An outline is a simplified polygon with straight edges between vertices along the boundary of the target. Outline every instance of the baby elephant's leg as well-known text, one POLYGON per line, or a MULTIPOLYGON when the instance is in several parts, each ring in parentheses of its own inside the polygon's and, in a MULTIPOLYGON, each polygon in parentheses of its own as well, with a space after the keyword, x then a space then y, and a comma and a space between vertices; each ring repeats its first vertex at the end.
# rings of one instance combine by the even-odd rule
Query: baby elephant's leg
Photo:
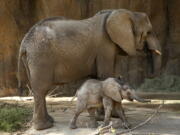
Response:
POLYGON ((70 123, 70 128, 72 129, 76 129, 77 128, 76 123, 77 119, 81 112, 82 113, 86 108, 86 104, 82 102, 78 101, 77 100, 76 110, 75 114, 73 118, 70 123))
POLYGON ((123 109, 121 103, 115 103, 115 109, 119 117, 122 121, 122 124, 124 128, 130 128, 130 125, 127 120, 125 116, 124 110, 123 109))
POLYGON ((97 128, 98 126, 98 124, 96 120, 95 115, 96 108, 89 108, 88 111, 90 118, 90 123, 89 127, 92 128, 97 128))
POLYGON ((96 109, 96 111, 95 116, 97 121, 103 121, 104 119, 104 110, 103 106, 101 107, 96 109))
POLYGON ((104 126, 107 126, 109 124, 112 110, 113 108, 113 103, 112 99, 108 98, 109 97, 104 97, 103 100, 103 104, 105 112, 104 123, 103 127, 104 126))

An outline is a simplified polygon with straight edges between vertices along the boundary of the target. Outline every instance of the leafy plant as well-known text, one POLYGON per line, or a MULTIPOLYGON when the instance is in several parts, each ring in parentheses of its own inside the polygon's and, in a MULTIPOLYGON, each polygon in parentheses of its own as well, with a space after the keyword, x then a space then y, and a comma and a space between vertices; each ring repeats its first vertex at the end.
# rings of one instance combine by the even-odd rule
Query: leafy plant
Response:
POLYGON ((6 104, 0 105, 0 129, 1 131, 12 132, 16 131, 24 127, 25 123, 27 123, 30 119, 30 117, 32 113, 31 109, 27 107, 15 105, 9 104, 4 103, 6 104))
POLYGON ((142 91, 169 91, 173 92, 171 91, 175 92, 180 91, 180 77, 175 75, 162 75, 162 76, 151 79, 145 79, 145 81, 138 89, 142 91))

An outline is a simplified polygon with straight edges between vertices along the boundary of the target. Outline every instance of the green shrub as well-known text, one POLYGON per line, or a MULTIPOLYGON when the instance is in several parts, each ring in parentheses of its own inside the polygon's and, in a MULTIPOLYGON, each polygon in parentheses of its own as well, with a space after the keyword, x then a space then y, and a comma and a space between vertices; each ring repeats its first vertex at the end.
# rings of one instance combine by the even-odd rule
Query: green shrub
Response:
POLYGON ((158 91, 165 91, 169 92, 167 91, 174 92, 180 92, 180 77, 175 75, 162 75, 162 76, 151 79, 145 79, 145 81, 138 89, 138 90, 145 91, 153 91, 151 92, 158 91))
POLYGON ((24 124, 30 120, 30 115, 31 117, 32 112, 30 108, 16 105, 8 104, 2 104, 4 105, 0 105, 0 129, 1 131, 12 132, 16 131, 24 127, 25 127, 26 124, 24 124))

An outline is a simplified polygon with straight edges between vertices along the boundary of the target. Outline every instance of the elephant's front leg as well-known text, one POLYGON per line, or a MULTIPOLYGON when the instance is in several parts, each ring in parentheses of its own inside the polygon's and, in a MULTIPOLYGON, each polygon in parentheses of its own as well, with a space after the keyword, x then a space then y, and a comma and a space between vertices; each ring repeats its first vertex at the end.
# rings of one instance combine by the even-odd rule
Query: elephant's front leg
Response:
POLYGON ((103 106, 96 109, 96 111, 95 116, 97 121, 103 121, 104 119, 104 110, 103 106))
POLYGON ((48 114, 46 106, 45 95, 39 94, 35 95, 34 93, 34 111, 33 118, 34 128, 38 130, 40 130, 52 127, 53 125, 53 121, 54 121, 52 117, 48 114))
POLYGON ((127 120, 125 116, 124 110, 123 109, 121 103, 115 103, 115 110, 119 117, 122 121, 122 124, 124 128, 130 128, 130 125, 127 120))
POLYGON ((112 99, 108 98, 109 97, 104 97, 103 100, 103 104, 105 112, 104 122, 103 126, 107 126, 109 124, 111 116, 111 114, 113 107, 113 103, 112 99))

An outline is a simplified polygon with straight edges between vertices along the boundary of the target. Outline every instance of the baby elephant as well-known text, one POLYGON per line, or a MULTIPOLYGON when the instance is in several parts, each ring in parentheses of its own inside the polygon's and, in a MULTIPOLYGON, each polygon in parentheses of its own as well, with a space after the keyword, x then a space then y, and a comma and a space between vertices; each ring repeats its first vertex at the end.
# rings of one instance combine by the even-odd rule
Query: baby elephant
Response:
POLYGON ((77 98, 76 111, 74 116, 70 124, 70 128, 74 129, 77 128, 76 123, 76 121, 80 113, 87 109, 90 116, 90 126, 91 128, 95 128, 99 125, 98 124, 95 118, 95 113, 97 108, 101 107, 103 105, 105 111, 104 126, 109 124, 112 109, 116 109, 115 110, 119 117, 122 121, 125 128, 127 128, 131 125, 127 122, 121 103, 122 99, 126 99, 130 101, 136 100, 142 102, 148 102, 148 100, 140 99, 140 98, 136 96, 134 89, 130 88, 127 84, 125 84, 120 80, 116 78, 107 78, 106 80, 102 81, 97 80, 93 79, 87 80, 80 88, 77 92, 77 98))

